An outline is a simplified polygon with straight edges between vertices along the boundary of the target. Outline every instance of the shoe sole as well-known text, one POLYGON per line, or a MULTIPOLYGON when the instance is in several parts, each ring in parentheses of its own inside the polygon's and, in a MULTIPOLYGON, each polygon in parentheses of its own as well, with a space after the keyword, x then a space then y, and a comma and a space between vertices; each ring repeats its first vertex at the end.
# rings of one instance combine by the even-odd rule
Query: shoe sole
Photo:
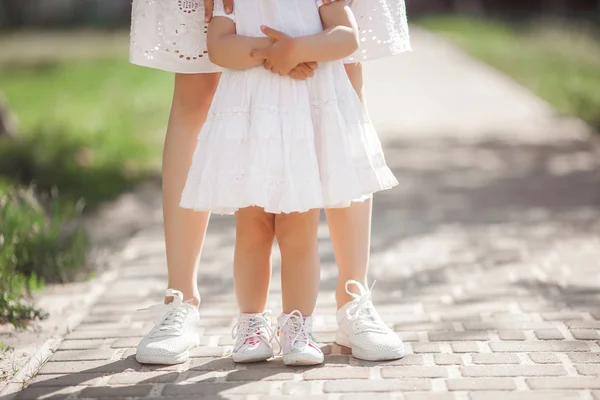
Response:
POLYGON ((136 359, 139 363, 143 364, 162 365, 175 365, 184 363, 188 361, 190 357, 190 350, 194 349, 194 348, 199 346, 200 342, 199 335, 194 344, 187 349, 183 352, 177 355, 171 356, 147 355, 142 355, 136 350, 136 359))
POLYGON ((306 356, 298 353, 293 354, 288 354, 283 356, 283 361, 285 365, 290 366, 299 366, 318 365, 324 363, 324 357, 322 356, 319 358, 306 358, 306 356))
POLYGON ((336 333, 335 341, 338 345, 350 348, 352 352, 352 356, 358 359, 369 361, 387 361, 400 359, 405 356, 405 348, 403 344, 400 348, 380 353, 369 353, 361 350, 352 346, 349 340, 346 335, 338 330, 336 333))
POLYGON ((154 355, 148 356, 144 356, 136 354, 136 359, 139 363, 143 364, 164 365, 175 365, 184 363, 189 360, 189 350, 175 356, 158 356, 154 355))
POLYGON ((248 356, 244 357, 243 355, 233 354, 232 355, 232 360, 236 363, 249 363, 266 361, 274 356, 272 352, 268 354, 267 354, 248 356))

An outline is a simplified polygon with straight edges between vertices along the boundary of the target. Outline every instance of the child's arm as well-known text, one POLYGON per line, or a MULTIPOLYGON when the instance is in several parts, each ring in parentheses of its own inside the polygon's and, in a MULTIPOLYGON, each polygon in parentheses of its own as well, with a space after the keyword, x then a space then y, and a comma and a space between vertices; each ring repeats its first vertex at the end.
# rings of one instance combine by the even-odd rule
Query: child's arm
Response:
POLYGON ((352 12, 344 0, 339 0, 328 5, 323 5, 319 9, 324 28, 324 31, 314 35, 296 38, 296 51, 303 62, 309 61, 317 61, 324 62, 342 59, 352 54, 358 49, 359 45, 358 29, 354 16, 352 12))
POLYGON ((251 54, 254 49, 265 49, 272 45, 273 41, 269 38, 257 38, 241 36, 236 34, 235 22, 228 17, 217 16, 212 19, 208 27, 207 40, 207 48, 210 60, 213 63, 224 68, 233 69, 248 69, 262 65, 264 60, 252 57, 251 54))
POLYGON ((346 6, 344 1, 337 1, 328 5, 320 6, 320 13, 325 30, 315 35, 293 38, 287 35, 267 27, 262 28, 263 32, 276 42, 271 46, 261 49, 257 49, 251 54, 256 58, 265 60, 265 68, 281 75, 287 75, 292 68, 299 63, 311 61, 319 61, 324 62, 342 59, 354 53, 359 46, 358 31, 354 17, 350 9, 346 6))

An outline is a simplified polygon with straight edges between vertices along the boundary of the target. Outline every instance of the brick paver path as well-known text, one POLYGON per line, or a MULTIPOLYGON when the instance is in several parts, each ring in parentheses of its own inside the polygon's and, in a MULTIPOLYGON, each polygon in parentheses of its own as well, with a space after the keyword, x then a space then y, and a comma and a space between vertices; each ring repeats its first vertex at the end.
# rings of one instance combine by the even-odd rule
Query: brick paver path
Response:
MULTIPOLYGON (((286 368, 279 359, 254 365, 235 365, 228 356, 232 343, 230 332, 237 313, 232 287, 231 263, 234 229, 230 218, 213 218, 198 281, 203 295, 202 320, 202 344, 188 364, 163 368, 139 365, 133 358, 135 345, 151 325, 147 315, 134 310, 159 301, 166 282, 161 223, 131 239, 118 281, 110 285, 83 323, 70 334, 19 398, 115 398, 120 397, 261 399, 268 398, 454 400, 535 399, 539 400, 600 399, 600 151, 577 122, 555 117, 547 106, 515 84, 426 33, 414 31, 416 53, 367 66, 370 105, 385 144, 390 164, 401 182, 400 188, 377 196, 373 227, 372 279, 377 279, 373 297, 383 318, 405 339, 410 353, 402 361, 371 363, 352 359, 344 349, 332 344, 335 329, 334 296, 336 273, 325 224, 322 231, 322 289, 316 314, 316 337, 326 347, 326 364, 318 368, 286 368)), ((279 312, 280 287, 276 268, 271 299, 275 313, 279 312)))

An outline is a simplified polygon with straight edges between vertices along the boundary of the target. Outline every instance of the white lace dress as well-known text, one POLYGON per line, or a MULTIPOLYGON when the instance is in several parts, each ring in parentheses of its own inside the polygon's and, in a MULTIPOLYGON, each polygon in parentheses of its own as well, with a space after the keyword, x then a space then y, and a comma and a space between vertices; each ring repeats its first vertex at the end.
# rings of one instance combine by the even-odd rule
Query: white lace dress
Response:
MULTIPOLYGON (((130 51, 130 59, 132 63, 178 73, 204 73, 220 71, 220 68, 209 62, 206 49, 206 35, 207 27, 204 21, 203 0, 133 0, 130 51)), ((352 0, 350 4, 359 26, 361 45, 359 50, 345 61, 358 62, 387 56, 410 50, 409 34, 404 0, 352 0)))
MULTIPOLYGON (((220 80, 207 120, 198 137, 198 142, 180 204, 184 208, 227 214, 248 206, 259 206, 271 213, 303 212, 311 209, 349 206, 352 201, 361 201, 375 192, 393 187, 397 182, 386 163, 378 136, 347 76, 341 61, 321 64, 312 78, 305 81, 297 81, 270 72, 261 67, 245 70, 225 70, 220 80)), ((248 36, 263 36, 259 27, 264 24, 294 36, 315 34, 323 29, 315 0, 295 0, 281 7, 282 0, 238 0, 235 16, 237 34, 248 36)))

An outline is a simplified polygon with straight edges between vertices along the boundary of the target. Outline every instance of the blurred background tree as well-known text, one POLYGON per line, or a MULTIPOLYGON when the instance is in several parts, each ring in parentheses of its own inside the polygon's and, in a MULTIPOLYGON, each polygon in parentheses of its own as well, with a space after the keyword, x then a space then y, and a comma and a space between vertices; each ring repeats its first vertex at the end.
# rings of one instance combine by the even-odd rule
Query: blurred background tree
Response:
MULTIPOLYGON (((112 28, 128 26, 132 1, 126 0, 1 0, 0 5, 0 26, 7 28, 38 27, 72 27, 91 26, 112 28)), ((559 16, 573 18, 585 18, 596 22, 600 21, 600 0, 406 0, 410 15, 418 16, 426 14, 453 13, 475 16, 533 17, 538 16, 559 16)))

